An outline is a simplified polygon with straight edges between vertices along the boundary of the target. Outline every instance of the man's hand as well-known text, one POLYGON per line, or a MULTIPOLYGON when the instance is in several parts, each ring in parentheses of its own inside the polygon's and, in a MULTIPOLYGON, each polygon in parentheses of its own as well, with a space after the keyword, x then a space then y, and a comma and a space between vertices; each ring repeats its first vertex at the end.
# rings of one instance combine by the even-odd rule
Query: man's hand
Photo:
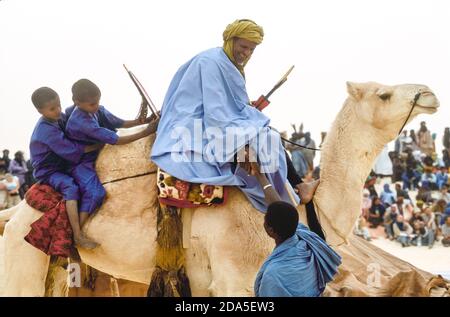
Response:
MULTIPOLYGON (((244 160, 243 162, 239 162, 239 159, 238 162, 239 166, 243 169, 250 175, 252 172, 252 163, 255 162, 256 162, 256 154, 254 150, 247 145, 246 145, 244 149, 243 149, 240 151, 244 150, 244 160)), ((238 153, 238 159, 240 158, 239 151, 238 153)))

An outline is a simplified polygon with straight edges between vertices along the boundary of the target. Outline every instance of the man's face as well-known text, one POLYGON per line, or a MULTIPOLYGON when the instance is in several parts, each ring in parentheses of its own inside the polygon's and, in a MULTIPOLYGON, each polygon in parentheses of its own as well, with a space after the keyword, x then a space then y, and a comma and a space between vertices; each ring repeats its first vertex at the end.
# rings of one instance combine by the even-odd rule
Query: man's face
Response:
POLYGON ((233 56, 237 64, 242 65, 246 60, 250 58, 257 45, 257 44, 248 40, 240 38, 238 38, 238 37, 234 39, 233 52, 233 56))
POLYGON ((4 156, 9 156, 9 150, 4 150, 3 153, 4 156))
POLYGON ((44 106, 39 109, 38 112, 43 115, 46 119, 48 119, 52 121, 56 121, 60 118, 61 114, 61 106, 59 97, 57 97, 52 100, 44 104, 44 106))
POLYGON ((98 111, 99 107, 100 96, 95 96, 97 97, 92 97, 88 98, 84 101, 80 101, 76 100, 74 101, 77 106, 82 110, 89 113, 95 113, 98 111))

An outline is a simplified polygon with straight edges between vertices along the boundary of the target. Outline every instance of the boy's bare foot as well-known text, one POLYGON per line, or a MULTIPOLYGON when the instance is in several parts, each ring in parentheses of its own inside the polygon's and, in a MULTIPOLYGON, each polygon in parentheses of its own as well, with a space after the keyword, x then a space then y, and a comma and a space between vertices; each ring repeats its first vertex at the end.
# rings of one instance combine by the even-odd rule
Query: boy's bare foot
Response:
POLYGON ((306 204, 311 201, 316 190, 320 182, 320 180, 316 180, 311 182, 306 183, 302 183, 298 184, 295 186, 295 190, 298 194, 301 200, 301 204, 306 204))
POLYGON ((100 245, 100 244, 84 236, 80 236, 82 237, 76 238, 74 239, 76 247, 84 248, 85 249, 90 250, 94 249, 100 245))

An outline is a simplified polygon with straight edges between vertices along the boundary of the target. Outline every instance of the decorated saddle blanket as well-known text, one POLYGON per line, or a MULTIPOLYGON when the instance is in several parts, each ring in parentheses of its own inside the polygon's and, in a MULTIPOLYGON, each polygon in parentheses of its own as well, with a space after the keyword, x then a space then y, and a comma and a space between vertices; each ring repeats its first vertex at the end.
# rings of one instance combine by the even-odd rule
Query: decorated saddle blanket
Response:
POLYGON ((223 186, 191 183, 186 181, 181 180, 159 169, 158 168, 157 177, 157 182, 159 199, 160 203, 171 206, 174 206, 180 208, 192 208, 204 206, 212 206, 221 205, 226 202, 227 191, 227 187, 223 186))
POLYGON ((72 229, 67 215, 65 202, 61 194, 57 192, 50 186, 41 184, 35 184, 26 193, 25 198, 28 205, 44 213, 43 216, 31 224, 31 230, 24 239, 29 243, 46 254, 51 255, 65 257, 69 257, 73 243, 72 236, 72 229))

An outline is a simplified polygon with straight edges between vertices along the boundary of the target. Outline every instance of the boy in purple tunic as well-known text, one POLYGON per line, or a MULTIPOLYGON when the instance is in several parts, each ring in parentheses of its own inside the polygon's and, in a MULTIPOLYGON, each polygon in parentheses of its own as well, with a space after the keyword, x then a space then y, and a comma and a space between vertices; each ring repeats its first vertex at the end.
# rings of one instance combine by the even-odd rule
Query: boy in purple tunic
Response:
MULTIPOLYGON (((148 118, 141 122, 139 119, 126 121, 118 118, 106 110, 105 107, 99 105, 101 94, 100 89, 92 82, 86 79, 81 79, 74 84, 72 88, 73 99, 75 106, 74 108, 69 108, 65 111, 70 114, 66 127, 66 132, 69 138, 86 145, 91 145, 100 143, 105 144, 117 145, 126 144, 147 136, 155 132, 158 124, 158 120, 152 120, 152 117, 148 118), (120 137, 116 134, 116 128, 130 128, 144 123, 149 123, 146 129, 134 134, 120 137)), ((95 151, 83 155, 79 163, 73 165, 70 171, 72 175, 79 187, 81 196, 80 211, 80 222, 81 226, 85 223, 91 213, 98 209, 102 204, 106 194, 105 190, 98 177, 95 170, 95 161, 99 152, 95 151)))
POLYGON ((64 134, 65 116, 61 111, 61 107, 58 94, 50 88, 46 87, 41 87, 34 92, 31 98, 34 105, 38 111, 42 116, 38 121, 35 127, 31 138, 30 145, 31 162, 34 169, 33 173, 36 180, 40 183, 49 185, 62 194, 65 201, 69 220, 73 230, 75 246, 90 249, 96 248, 97 244, 83 235, 80 229, 77 201, 79 200, 79 191, 78 187, 71 176, 66 171, 68 163, 76 164, 79 163, 84 153, 99 149, 99 145, 86 145, 69 140, 64 134))

